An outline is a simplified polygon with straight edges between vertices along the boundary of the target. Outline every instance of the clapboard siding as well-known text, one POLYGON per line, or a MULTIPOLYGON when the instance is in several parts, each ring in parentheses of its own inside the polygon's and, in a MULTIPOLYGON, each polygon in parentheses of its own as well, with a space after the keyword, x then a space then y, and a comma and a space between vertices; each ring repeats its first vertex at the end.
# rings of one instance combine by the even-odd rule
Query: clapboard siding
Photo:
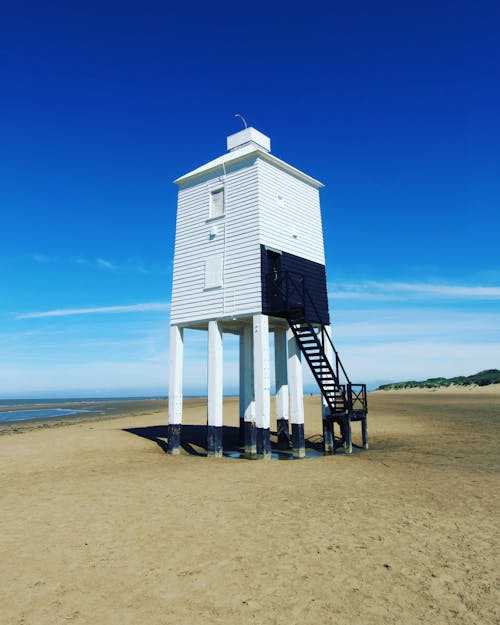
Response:
POLYGON ((245 316, 267 311, 262 277, 267 271, 265 254, 261 260, 261 244, 282 251, 288 270, 306 274, 307 286, 321 312, 312 316, 314 321, 328 322, 328 310, 324 264, 324 250, 318 188, 314 185, 254 155, 245 161, 227 165, 225 171, 221 169, 180 183, 178 201, 171 314, 171 324, 185 324, 231 316, 245 316), (205 289, 205 259, 219 255, 223 257, 223 284, 220 288, 205 289), (224 186, 225 216, 209 220, 210 192, 224 186), (214 238, 209 236, 213 228, 218 229, 214 238), (283 198, 284 206, 280 205, 279 195, 283 198))
POLYGON ((246 162, 227 167, 225 177, 221 171, 181 186, 179 192, 177 216, 171 315, 171 324, 182 324, 234 315, 254 314, 261 311, 260 264, 260 255, 258 235, 258 187, 256 162, 254 158, 246 162), (223 255, 223 287, 205 291, 205 259, 217 255, 223 255), (210 191, 224 186, 225 216, 212 220, 208 219, 210 191), (211 239, 210 232, 213 227, 217 228, 217 235, 211 239))
POLYGON ((260 243, 324 265, 325 261, 321 216, 318 189, 266 161, 259 159, 257 166, 258 170, 260 221, 259 219, 260 243), (278 196, 282 196, 285 206, 280 206, 278 196))

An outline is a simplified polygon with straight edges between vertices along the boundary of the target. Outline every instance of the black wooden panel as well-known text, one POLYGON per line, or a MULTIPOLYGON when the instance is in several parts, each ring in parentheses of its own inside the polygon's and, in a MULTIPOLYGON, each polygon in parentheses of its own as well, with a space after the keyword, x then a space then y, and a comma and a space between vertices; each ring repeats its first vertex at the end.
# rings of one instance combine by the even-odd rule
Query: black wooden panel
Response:
MULTIPOLYGON (((330 324, 329 317, 325 266, 289 253, 283 252, 281 256, 280 269, 283 277, 287 271, 293 280, 295 276, 302 277, 307 294, 304 301, 306 317, 309 321, 326 325, 330 324)), ((282 314, 276 314, 271 301, 268 286, 268 275, 271 269, 266 248, 261 244, 261 274, 263 313, 278 316, 286 316, 282 314)))

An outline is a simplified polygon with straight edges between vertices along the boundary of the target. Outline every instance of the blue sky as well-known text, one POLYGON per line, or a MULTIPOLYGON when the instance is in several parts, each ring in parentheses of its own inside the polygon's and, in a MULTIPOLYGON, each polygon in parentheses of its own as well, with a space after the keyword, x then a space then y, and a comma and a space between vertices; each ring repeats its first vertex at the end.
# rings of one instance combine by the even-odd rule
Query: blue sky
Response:
MULTIPOLYGON (((192 3, 188 6, 144 0, 140 2, 19 2, 3 8, 0 29, 2 71, 0 107, 0 396, 166 393, 168 361, 168 319, 177 191, 171 180, 224 152, 226 136, 242 128, 234 113, 244 113, 249 123, 271 137, 273 153, 326 183, 322 196, 329 288, 336 344, 353 379, 370 383, 442 375, 467 374, 499 365, 500 331, 499 203, 500 85, 497 31, 499 8, 494 2, 342 3, 192 3)), ((206 335, 192 332, 186 340, 186 392, 204 391, 206 335)), ((226 391, 237 389, 233 370, 238 346, 229 336, 225 341, 226 391)))

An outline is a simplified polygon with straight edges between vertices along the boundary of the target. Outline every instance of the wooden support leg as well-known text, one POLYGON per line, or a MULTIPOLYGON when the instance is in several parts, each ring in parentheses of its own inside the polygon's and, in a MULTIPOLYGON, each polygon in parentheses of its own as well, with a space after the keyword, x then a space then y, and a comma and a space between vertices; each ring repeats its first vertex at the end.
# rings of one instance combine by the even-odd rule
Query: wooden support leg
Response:
POLYGON ((345 440, 344 445, 346 453, 351 454, 352 452, 352 431, 350 415, 345 418, 345 440))
POLYGON ((346 446, 347 437, 346 428, 346 419, 345 417, 341 417, 338 421, 339 425, 341 442, 341 445, 344 449, 346 446))
POLYGON ((290 418, 292 426, 292 449, 294 458, 305 458, 304 419, 303 386, 301 358, 301 354, 300 349, 291 330, 287 332, 288 352, 288 374, 290 398, 290 418))
POLYGON ((363 418, 361 422, 362 434, 362 441, 363 447, 364 449, 368 449, 368 430, 367 421, 366 417, 364 418, 363 418))
POLYGON ((242 366, 243 370, 242 377, 244 381, 242 390, 243 400, 243 417, 244 421, 243 428, 243 442, 245 455, 250 458, 256 457, 256 438, 255 415, 253 355, 253 327, 249 324, 244 327, 242 338, 242 347, 243 361, 242 366))
POLYGON ((270 428, 259 428, 259 426, 256 430, 256 452, 258 457, 263 459, 270 460, 271 458, 270 428))
POLYGON ((245 376, 245 340, 244 333, 242 333, 239 338, 239 443, 240 447, 244 446, 244 427, 245 417, 244 419, 245 411, 245 385, 246 381, 245 376))
POLYGON ((255 420, 250 421, 245 421, 244 426, 244 448, 245 456, 249 458, 255 458, 257 453, 256 438, 256 431, 255 420))
POLYGON ((269 340, 268 317, 265 315, 259 314, 253 317, 254 376, 255 411, 257 455, 265 459, 271 459, 270 432, 270 385, 269 340))
POLYGON ((302 424, 292 423, 292 452, 294 458, 300 459, 305 457, 305 445, 304 426, 303 422, 302 424))
POLYGON ((324 449, 324 453, 329 454, 334 453, 334 448, 333 425, 333 420, 328 416, 323 416, 323 431, 324 449))
POLYGON ((169 454, 177 455, 180 451, 180 442, 182 422, 183 386, 182 376, 183 372, 183 330, 177 326, 171 326, 170 331, 170 347, 169 370, 169 408, 168 439, 167 450, 169 454))
POLYGON ((223 367, 222 333, 219 323, 216 321, 210 321, 208 325, 208 396, 207 419, 208 424, 207 439, 207 452, 209 456, 222 457, 223 453, 222 437, 223 423, 223 377, 222 373, 223 367))
POLYGON ((288 451, 290 447, 289 418, 288 417, 289 401, 287 367, 287 345, 286 330, 275 330, 275 367, 276 389, 276 410, 277 428, 278 450, 283 451, 288 451))

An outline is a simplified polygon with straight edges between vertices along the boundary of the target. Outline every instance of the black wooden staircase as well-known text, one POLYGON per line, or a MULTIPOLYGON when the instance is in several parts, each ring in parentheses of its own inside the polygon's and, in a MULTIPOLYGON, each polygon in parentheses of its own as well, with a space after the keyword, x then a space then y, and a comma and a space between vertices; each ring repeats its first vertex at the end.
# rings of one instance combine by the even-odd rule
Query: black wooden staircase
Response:
POLYGON ((327 438, 331 435, 331 451, 335 450, 333 431, 333 423, 339 423, 341 433, 341 444, 348 453, 352 452, 351 422, 360 420, 362 431, 362 447, 368 448, 367 426, 367 399, 366 384, 353 384, 350 380, 329 335, 325 325, 309 320, 308 316, 320 318, 318 314, 314 314, 315 308, 314 302, 305 287, 303 277, 294 275, 290 272, 286 272, 277 280, 275 275, 268 277, 267 284, 269 301, 274 304, 271 308, 271 314, 286 318, 298 345, 311 370, 320 390, 327 408, 324 412, 325 451, 327 447, 327 438))

